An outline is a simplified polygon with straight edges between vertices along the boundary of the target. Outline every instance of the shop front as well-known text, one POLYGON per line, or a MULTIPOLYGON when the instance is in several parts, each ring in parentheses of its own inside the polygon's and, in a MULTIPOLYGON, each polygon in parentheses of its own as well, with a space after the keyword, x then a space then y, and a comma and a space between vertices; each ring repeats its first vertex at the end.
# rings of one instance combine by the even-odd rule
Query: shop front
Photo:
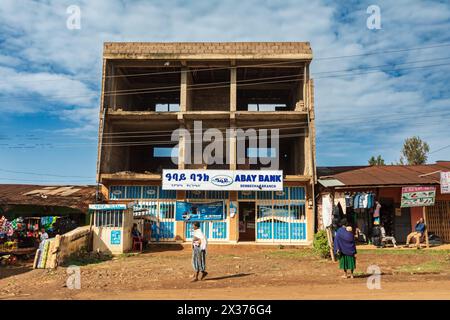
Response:
POLYGON ((150 241, 155 243, 164 242, 181 242, 191 240, 193 221, 200 221, 201 228, 210 242, 225 243, 247 242, 270 243, 287 243, 310 244, 313 230, 310 224, 314 221, 312 207, 307 205, 307 184, 281 180, 280 187, 278 191, 260 190, 201 190, 184 186, 176 190, 165 189, 164 182, 153 182, 153 185, 128 185, 116 183, 104 186, 108 192, 108 199, 110 203, 117 203, 134 202, 134 215, 135 221, 150 221, 150 241))
POLYGON ((333 219, 345 217, 363 236, 359 239, 364 242, 370 242, 372 238, 374 229, 382 225, 387 236, 393 236, 398 243, 405 243, 408 234, 413 231, 418 220, 424 217, 428 236, 423 240, 424 244, 428 240, 430 244, 450 243, 450 195, 439 184, 439 174, 450 170, 450 162, 440 162, 434 165, 410 166, 384 166, 319 168, 319 178, 317 203, 318 229, 323 229, 333 224, 333 219))

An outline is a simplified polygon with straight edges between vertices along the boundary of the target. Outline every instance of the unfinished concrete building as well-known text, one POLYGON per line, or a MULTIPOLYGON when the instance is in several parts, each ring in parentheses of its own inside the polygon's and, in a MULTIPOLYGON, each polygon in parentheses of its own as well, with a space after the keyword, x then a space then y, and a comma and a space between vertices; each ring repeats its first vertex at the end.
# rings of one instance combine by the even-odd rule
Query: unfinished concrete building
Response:
POLYGON ((100 117, 97 177, 105 196, 111 203, 136 201, 136 213, 151 216, 153 220, 151 237, 153 241, 186 241, 190 239, 190 222, 175 221, 175 201, 191 201, 202 202, 224 200, 224 220, 202 222, 202 227, 210 241, 226 242, 249 241, 276 243, 311 243, 314 229, 314 219, 315 141, 313 83, 308 74, 313 53, 308 42, 245 42, 217 43, 104 43, 103 76, 100 117), (236 154, 237 137, 233 136, 224 140, 225 156, 230 160, 220 164, 192 164, 185 161, 187 152, 194 152, 181 137, 179 141, 172 141, 170 133, 179 128, 193 130, 195 121, 202 121, 203 130, 217 128, 223 131, 229 128, 279 129, 279 146, 274 150, 270 145, 253 151, 247 143, 245 157, 251 158, 260 153, 270 153, 270 157, 276 157, 283 174, 284 191, 228 191, 162 190, 161 183, 163 169, 191 169, 260 170, 264 165, 250 161, 238 161, 236 154), (233 202, 237 206, 236 214, 230 215, 233 202), (170 156, 177 158, 175 163, 170 156))

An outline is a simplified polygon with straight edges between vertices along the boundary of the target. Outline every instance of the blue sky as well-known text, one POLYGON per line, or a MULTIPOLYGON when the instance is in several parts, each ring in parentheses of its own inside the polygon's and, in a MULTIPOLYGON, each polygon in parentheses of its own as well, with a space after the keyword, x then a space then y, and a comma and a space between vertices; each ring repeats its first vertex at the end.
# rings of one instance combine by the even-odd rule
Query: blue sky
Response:
POLYGON ((450 158, 450 148, 438 150, 450 144, 450 46, 441 46, 450 43, 450 3, 446 1, 301 1, 297 0, 269 1, 252 0, 192 1, 128 1, 110 0, 80 1, 48 0, 44 1, 2 0, 0 7, 0 122, 0 183, 95 183, 96 153, 102 46, 104 41, 310 41, 315 58, 311 69, 315 80, 315 101, 317 124, 317 151, 318 165, 351 165, 366 164, 369 156, 381 154, 388 163, 398 161, 404 139, 416 134, 429 143, 431 151, 429 162, 450 158), (381 30, 369 30, 366 26, 368 5, 378 5, 381 10, 381 30), (77 4, 81 10, 81 30, 66 29, 67 8, 77 4), (349 76, 328 71, 344 70, 362 68, 349 76), (420 47, 426 49, 364 55, 373 52, 393 51, 420 47))

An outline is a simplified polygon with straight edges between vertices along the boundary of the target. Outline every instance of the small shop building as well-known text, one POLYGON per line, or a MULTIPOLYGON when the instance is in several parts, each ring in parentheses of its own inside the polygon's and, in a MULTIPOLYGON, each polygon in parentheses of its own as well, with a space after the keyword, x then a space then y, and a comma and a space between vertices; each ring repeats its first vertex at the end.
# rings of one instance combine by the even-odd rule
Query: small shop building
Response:
POLYGON ((96 186, 56 186, 34 185, 17 185, 5 184, 0 186, 0 249, 7 244, 15 248, 34 248, 39 240, 39 233, 43 227, 50 237, 70 231, 79 226, 89 224, 89 218, 87 214, 89 204, 96 201, 96 186))
POLYGON ((89 218, 87 214, 89 204, 96 201, 96 195, 97 187, 93 186, 39 185, 26 185, 2 184, 0 187, 0 215, 5 216, 9 221, 19 217, 32 217, 39 218, 45 216, 66 216, 80 225, 84 225, 89 224, 89 218))
POLYGON ((323 229, 332 223, 334 208, 338 207, 347 219, 354 222, 356 227, 362 231, 370 239, 373 226, 381 223, 384 227, 387 235, 392 235, 396 238, 397 242, 404 243, 408 234, 413 230, 418 219, 424 217, 428 233, 437 236, 442 243, 450 243, 450 194, 441 191, 441 172, 450 172, 450 161, 439 161, 434 164, 418 165, 359 166, 353 167, 318 167, 317 199, 317 225, 319 230, 323 229), (402 188, 405 193, 405 187, 420 188, 427 190, 435 189, 435 195, 430 203, 426 203, 422 206, 401 206, 402 200, 402 188), (378 209, 379 215, 375 214, 377 203, 382 206, 378 209))

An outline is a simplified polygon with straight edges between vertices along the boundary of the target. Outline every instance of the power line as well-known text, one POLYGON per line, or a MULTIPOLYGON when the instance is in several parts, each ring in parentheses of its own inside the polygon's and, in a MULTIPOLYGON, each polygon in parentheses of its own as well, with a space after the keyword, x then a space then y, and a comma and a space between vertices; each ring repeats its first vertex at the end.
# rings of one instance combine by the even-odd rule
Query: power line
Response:
POLYGON ((448 148, 450 147, 450 143, 449 145, 442 147, 429 153, 430 154, 432 154, 448 148))
POLYGON ((66 177, 77 178, 92 178, 91 176, 87 177, 88 176, 76 176, 64 175, 60 175, 44 173, 25 172, 21 171, 17 171, 2 169, 0 169, 0 171, 10 173, 14 173, 31 175, 48 176, 57 177, 61 177, 68 178, 66 177))
MULTIPOLYGON (((339 75, 316 77, 313 79, 335 78, 344 77, 355 76, 374 73, 376 72, 399 71, 415 69, 428 68, 434 67, 445 66, 450 65, 450 63, 444 63, 442 64, 430 65, 413 67, 405 68, 399 68, 383 70, 375 70, 367 72, 355 73, 343 74, 339 75)), ((273 84, 280 83, 297 82, 304 79, 302 77, 297 77, 297 78, 286 80, 271 81, 259 82, 240 84, 239 87, 248 86, 253 86, 265 84, 273 84)), ((158 93, 179 92, 179 89, 172 90, 168 89, 169 90, 148 90, 144 91, 113 94, 119 96, 142 94, 153 93, 158 93)), ((68 96, 64 95, 49 97, 45 97, 46 100, 57 100, 63 98, 85 98, 96 94, 93 93, 89 95, 82 95, 68 96)), ((221 85, 214 86, 210 85, 203 87, 187 88, 188 91, 197 90, 207 90, 212 89, 225 88, 229 87, 229 84, 220 86, 221 85)), ((34 101, 36 98, 22 98, 20 99, 13 99, 16 101, 34 101)), ((110 96, 114 95, 110 93, 108 94, 103 94, 106 96, 110 96)), ((1 100, 0 102, 5 102, 10 100, 1 100)))
MULTIPOLYGON (((34 182, 32 181, 41 182, 51 182, 60 183, 63 181, 51 180, 38 180, 32 179, 34 180, 28 179, 18 179, 10 178, 0 177, 0 180, 17 181, 21 181, 34 182)), ((89 180, 71 180, 74 181, 83 181, 87 182, 89 180)), ((63 184, 61 185, 67 185, 67 183, 63 184)))
MULTIPOLYGON (((367 115, 355 117, 349 117, 337 118, 326 120, 320 120, 314 119, 320 123, 340 123, 349 121, 351 123, 355 123, 348 120, 371 119, 377 119, 381 116, 389 117, 394 116, 398 116, 401 118, 389 118, 382 121, 389 121, 393 119, 417 118, 418 114, 405 114, 396 112, 398 113, 378 113, 374 115, 367 115)), ((112 136, 108 138, 114 138, 114 136, 126 138, 129 137, 128 134, 134 134, 151 133, 151 136, 170 136, 173 130, 150 130, 146 131, 136 131, 104 133, 105 137, 112 136), (169 133, 165 135, 154 135, 152 133, 169 133)), ((271 124, 266 124, 260 125, 260 128, 264 129, 265 127, 269 128, 274 127, 281 129, 287 129, 293 127, 285 127, 290 126, 296 123, 298 124, 300 123, 293 121, 288 122, 282 122, 271 124)), ((438 110, 428 111, 424 110, 422 117, 432 117, 436 113, 442 113, 443 110, 438 110)), ((234 128, 236 129, 242 129, 255 128, 255 125, 250 125, 248 126, 240 126, 234 128)), ((219 127, 213 128, 221 130, 231 129, 233 128, 229 126, 224 127, 219 127)), ((196 133, 195 129, 183 129, 191 133, 196 133)), ((202 131, 205 131, 209 128, 202 128, 202 131)), ((412 106, 403 106, 406 108, 412 106)), ((261 114, 264 114, 264 111, 261 111, 261 114)), ((307 126, 306 122, 302 123, 307 126)), ((179 127, 175 128, 179 130, 179 127)))
MULTIPOLYGON (((175 145, 179 143, 179 141, 161 140, 131 140, 133 141, 111 142, 102 143, 102 146, 113 146, 120 147, 124 146, 155 145, 175 145)), ((64 143, 66 144, 52 144, 51 148, 58 147, 66 147, 89 146, 98 146, 98 143, 74 143, 70 144, 64 143)), ((295 126, 291 127, 286 127, 282 129, 296 129, 294 128, 302 129, 306 129, 308 126, 295 126)), ((279 137, 282 138, 292 137, 295 135, 289 134, 280 134, 279 137)), ((362 126, 369 126, 370 124, 369 122, 363 123, 358 122, 359 128, 362 126)), ((427 121, 421 123, 414 123, 419 125, 422 124, 433 124, 433 122, 427 121)), ((387 119, 383 122, 391 122, 397 119, 387 119)), ((438 124, 442 124, 442 120, 434 122, 438 124)), ((423 118, 428 116, 426 114, 420 117, 423 118)), ((296 134, 299 136, 304 136, 304 134, 296 134)), ((227 139, 221 139, 216 141, 223 141, 227 139)), ((402 116, 401 119, 404 119, 408 117, 402 116)), ((411 117, 417 117, 417 115, 411 115, 411 117)), ((207 140, 202 142, 208 142, 207 140)), ((339 121, 341 123, 343 122, 339 121)))
MULTIPOLYGON (((117 96, 152 93, 180 92, 180 85, 175 85, 177 86, 154 87, 135 89, 126 89, 127 93, 121 93, 122 90, 110 91, 104 93, 103 96, 119 95, 117 96), (172 88, 172 87, 176 89, 159 90, 158 88, 172 88)), ((383 70, 373 70, 372 72, 354 73, 317 77, 313 78, 316 79, 331 78, 340 77, 353 76, 377 72, 398 71, 442 66, 450 64, 450 63, 429 65, 405 68, 398 68, 383 70)), ((271 77, 265 79, 277 79, 291 77, 297 77, 291 80, 279 81, 268 81, 239 84, 240 87, 245 86, 252 86, 264 84, 268 84, 292 82, 296 82, 304 79, 304 76, 294 75, 271 77)), ((230 86, 230 82, 226 82, 226 85, 214 85, 222 82, 211 82, 209 83, 202 83, 189 85, 187 90, 205 90, 219 88, 226 88, 230 86)), ((321 74, 356 71, 359 70, 365 70, 388 66, 394 66, 392 65, 385 65, 362 67, 358 68, 329 71, 325 71, 318 73, 321 74)), ((45 97, 46 100, 53 100, 63 98, 85 98, 98 95, 96 93, 85 95, 74 95, 72 96, 62 95, 50 97, 45 97)), ((393 65, 402 65, 423 62, 427 60, 423 60, 421 61, 417 61, 395 64, 393 65)), ((33 98, 21 98, 13 100, 17 101, 31 101, 36 100, 33 98)), ((255 78, 253 79, 241 80, 237 81, 238 83, 243 82, 248 82, 265 78, 255 78)), ((450 59, 450 57, 444 57, 446 58, 431 59, 428 61, 445 60, 450 59)), ((0 100, 0 102, 10 101, 9 100, 0 100)))
MULTIPOLYGON (((223 70, 237 68, 248 68, 255 67, 279 65, 309 61, 309 59, 301 59, 297 60, 293 60, 277 62, 267 62, 259 64, 252 64, 240 66, 234 66, 218 67, 187 70, 179 70, 160 72, 145 73, 124 75, 103 75, 102 78, 129 77, 168 74, 188 72, 198 72, 218 70, 223 70)), ((322 57, 313 58, 312 62, 313 61, 328 60, 332 60, 350 58, 382 54, 393 53, 405 52, 410 51, 423 50, 450 46, 450 43, 442 43, 428 46, 414 47, 407 48, 401 49, 387 50, 375 51, 359 54, 347 55, 336 56, 322 57)), ((41 79, 39 80, 34 80, 20 81, 27 82, 57 81, 61 81, 61 79, 41 79)), ((68 79, 71 80, 93 80, 90 76, 89 78, 82 78, 68 79)), ((10 81, 15 79, 9 79, 10 81)))
MULTIPOLYGON (((267 84, 289 82, 295 82, 306 79, 304 75, 296 75, 277 76, 262 78, 256 78, 236 81, 238 86, 251 86, 263 84, 267 84), (283 79, 287 78, 295 78, 284 81, 258 81, 260 80, 283 79), (244 82, 251 82, 242 84, 244 82)), ((174 86, 160 87, 153 87, 134 89, 117 90, 105 91, 103 96, 120 95, 118 96, 136 94, 155 93, 178 92, 181 90, 179 85, 174 86), (161 88, 165 88, 168 90, 161 90, 161 88), (169 88, 175 88, 172 90, 169 88)), ((216 82, 193 84, 187 86, 187 90, 204 90, 218 88, 226 88, 230 86, 230 81, 225 82, 216 82), (223 83, 225 85, 218 85, 223 83)), ((396 68, 384 70, 373 70, 372 72, 362 73, 352 73, 341 75, 334 75, 318 77, 313 77, 313 79, 331 78, 335 77, 356 75, 376 72, 395 71, 430 67, 448 65, 449 63, 443 64, 429 65, 404 68, 396 68)), ((373 66, 349 69, 345 69, 339 70, 318 72, 322 74, 344 72, 349 72, 361 70, 365 70, 383 67, 394 66, 392 65, 381 65, 377 66, 373 66)), ((395 65, 402 65, 423 62, 425 61, 418 61, 417 62, 401 63, 395 65)), ((449 57, 436 60, 448 60, 450 57, 449 57)), ((432 58, 428 61, 434 61, 432 58)))
MULTIPOLYGON (((347 124, 358 123, 358 125, 364 124, 357 120, 362 120, 377 119, 381 117, 384 117, 383 123, 388 123, 394 121, 420 117, 421 118, 434 117, 436 113, 445 116, 450 116, 450 114, 443 114, 443 110, 430 110, 432 111, 423 110, 423 113, 405 114, 401 112, 387 113, 379 113, 371 115, 366 115, 362 116, 337 118, 326 120, 316 121, 322 124, 333 124, 331 123, 347 124)), ((123 138, 123 139, 132 138, 168 137, 172 136, 173 131, 181 128, 177 127, 172 130, 156 130, 134 131, 126 131, 107 133, 103 133, 103 138, 110 139, 116 139, 123 138)), ((257 127, 254 125, 230 127, 229 125, 225 126, 212 128, 224 131, 228 129, 244 130, 245 129, 268 129, 272 128, 282 130, 301 128, 307 128, 307 122, 290 121, 288 122, 269 123, 262 124, 257 127)), ((192 134, 198 133, 197 128, 184 128, 183 131, 192 134)), ((202 126, 201 134, 202 134, 209 129, 202 126)), ((412 105, 407 105, 402 108, 410 108, 412 105)), ((261 111, 262 115, 265 112, 261 111)), ((159 140, 161 142, 165 141, 159 140)))
MULTIPOLYGON (((316 72, 313 74, 323 74, 355 71, 386 67, 390 67, 426 62, 432 62, 445 60, 449 60, 450 57, 442 57, 442 58, 419 60, 401 63, 370 66, 348 69, 335 70, 329 71, 316 72)), ((103 94, 106 95, 111 93, 134 92, 139 92, 148 90, 152 90, 169 89, 173 88, 177 91, 180 91, 180 86, 178 83, 177 85, 169 86, 151 87, 131 89, 115 90, 104 91, 103 94)), ((256 81, 276 79, 293 78, 291 77, 302 78, 299 80, 303 80, 304 75, 299 76, 298 74, 293 74, 289 75, 268 77, 264 77, 248 79, 240 80, 236 81, 236 83, 242 83, 256 81)), ((200 83, 188 85, 187 87, 196 87, 205 86, 220 84, 226 84, 227 87, 230 86, 230 81, 221 81, 223 82, 218 82, 200 83)))

